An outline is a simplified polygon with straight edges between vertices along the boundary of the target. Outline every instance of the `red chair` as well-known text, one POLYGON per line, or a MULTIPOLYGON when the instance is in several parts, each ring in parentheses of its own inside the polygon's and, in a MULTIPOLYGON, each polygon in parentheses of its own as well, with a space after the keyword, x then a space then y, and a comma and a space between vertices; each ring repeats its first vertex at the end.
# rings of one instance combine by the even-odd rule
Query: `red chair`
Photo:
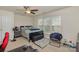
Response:
POLYGON ((0 47, 0 52, 3 52, 5 49, 8 43, 9 37, 9 33, 7 32, 6 31, 5 36, 3 42, 0 47))

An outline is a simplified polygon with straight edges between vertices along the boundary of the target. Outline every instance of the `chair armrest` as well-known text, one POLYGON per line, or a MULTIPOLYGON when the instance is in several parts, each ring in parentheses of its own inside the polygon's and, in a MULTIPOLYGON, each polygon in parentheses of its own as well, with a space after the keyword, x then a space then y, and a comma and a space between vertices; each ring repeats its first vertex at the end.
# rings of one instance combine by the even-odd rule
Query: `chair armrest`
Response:
POLYGON ((0 43, 0 47, 1 49, 2 42, 1 40, 0 43))
POLYGON ((0 47, 1 49, 1 44, 0 47))

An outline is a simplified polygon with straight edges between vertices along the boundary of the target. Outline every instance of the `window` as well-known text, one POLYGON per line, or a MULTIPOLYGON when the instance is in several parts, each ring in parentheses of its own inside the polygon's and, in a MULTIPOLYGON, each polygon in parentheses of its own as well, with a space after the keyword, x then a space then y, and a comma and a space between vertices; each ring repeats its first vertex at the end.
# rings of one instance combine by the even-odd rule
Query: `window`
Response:
POLYGON ((39 18, 38 21, 38 27, 43 30, 44 30, 45 33, 56 32, 60 32, 61 30, 61 17, 59 16, 53 16, 51 17, 47 17, 39 18))
POLYGON ((52 25, 55 26, 60 26, 61 25, 61 21, 60 16, 56 16, 52 17, 52 25))
POLYGON ((43 29, 43 19, 38 19, 38 28, 43 29))
POLYGON ((43 28, 44 32, 48 33, 48 32, 52 31, 50 29, 51 21, 50 17, 47 17, 43 19, 43 28))
POLYGON ((59 16, 55 16, 51 18, 53 19, 52 20, 51 23, 52 21, 51 27, 52 27, 51 31, 54 32, 61 32, 61 17, 59 16))

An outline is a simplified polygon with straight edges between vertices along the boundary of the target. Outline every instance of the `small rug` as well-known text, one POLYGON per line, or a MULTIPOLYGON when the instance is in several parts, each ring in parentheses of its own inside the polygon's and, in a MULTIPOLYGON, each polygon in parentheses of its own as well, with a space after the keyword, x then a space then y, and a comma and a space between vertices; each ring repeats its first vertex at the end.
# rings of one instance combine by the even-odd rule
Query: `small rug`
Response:
POLYGON ((33 42, 38 46, 42 48, 46 47, 49 43, 49 39, 43 38, 43 39, 33 42))
POLYGON ((24 46, 26 45, 22 46, 18 48, 8 51, 9 52, 38 52, 38 50, 36 49, 34 49, 30 46, 24 46))

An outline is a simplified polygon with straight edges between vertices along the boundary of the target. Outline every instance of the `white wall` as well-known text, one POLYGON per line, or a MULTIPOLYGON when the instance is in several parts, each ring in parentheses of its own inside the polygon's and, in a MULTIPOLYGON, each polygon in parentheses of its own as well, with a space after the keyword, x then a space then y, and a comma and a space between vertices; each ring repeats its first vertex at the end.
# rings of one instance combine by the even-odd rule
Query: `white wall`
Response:
POLYGON ((26 14, 26 16, 17 14, 15 14, 14 21, 14 25, 16 26, 20 26, 29 25, 33 25, 33 20, 31 16, 27 16, 26 14))
MULTIPOLYGON (((70 40, 73 41, 74 43, 76 43, 76 39, 77 39, 77 33, 79 32, 79 7, 69 7, 69 8, 65 8, 66 9, 59 10, 54 12, 50 12, 48 14, 44 14, 37 17, 43 17, 43 16, 55 16, 58 15, 58 16, 61 16, 61 19, 62 19, 62 27, 61 27, 62 29, 63 38, 66 39, 67 41, 70 41, 70 40)), ((37 20, 37 19, 35 21, 37 20)), ((36 17, 35 18, 36 18, 36 17)))

